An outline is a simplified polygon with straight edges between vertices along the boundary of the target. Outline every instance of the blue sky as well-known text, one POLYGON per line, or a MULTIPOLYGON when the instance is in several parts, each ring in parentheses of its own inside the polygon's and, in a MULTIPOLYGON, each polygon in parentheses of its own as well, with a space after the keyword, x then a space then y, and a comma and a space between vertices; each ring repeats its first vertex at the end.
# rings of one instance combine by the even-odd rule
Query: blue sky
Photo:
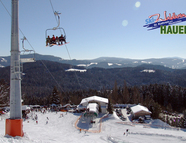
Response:
MULTIPOLYGON (((186 0, 104 0, 51 0, 54 10, 61 13, 60 18, 61 22, 60 27, 64 28, 66 33, 67 39, 70 43, 65 46, 61 46, 45 47, 45 30, 57 26, 57 23, 49 0, 19 0, 19 26, 22 31, 36 52, 43 55, 52 55, 67 59, 92 59, 100 57, 115 57, 137 59, 172 57, 177 57, 186 58, 186 44, 185 40, 186 36, 185 34, 180 34, 170 35, 160 34, 160 29, 148 31, 147 28, 143 27, 148 16, 159 13, 161 18, 164 18, 163 13, 167 10, 167 15, 174 12, 178 15, 180 13, 186 13, 186 0), (126 26, 123 21, 128 21, 126 26), (134 5, 138 2, 136 6, 134 5)), ((1 43, 0 50, 0 56, 9 56, 10 54, 11 18, 2 4, 2 2, 11 14, 11 0, 0 0, 0 39, 1 43)), ((25 48, 32 50, 31 46, 25 40, 25 48)), ((60 35, 60 30, 56 31, 53 31, 48 34, 60 35)), ((19 35, 20 43, 20 50, 22 50, 21 38, 23 38, 21 31, 19 35)), ((176 25, 186 25, 185 21, 176 25)))

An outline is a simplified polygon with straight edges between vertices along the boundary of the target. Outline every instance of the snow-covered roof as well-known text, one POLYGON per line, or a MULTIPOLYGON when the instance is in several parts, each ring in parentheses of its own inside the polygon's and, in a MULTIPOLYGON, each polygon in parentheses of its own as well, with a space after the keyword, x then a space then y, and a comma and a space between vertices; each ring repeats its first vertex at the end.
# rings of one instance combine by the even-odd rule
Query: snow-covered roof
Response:
POLYGON ((97 114, 98 110, 98 104, 96 103, 89 103, 87 107, 88 110, 89 108, 89 112, 96 112, 97 114))
POLYGON ((87 107, 87 111, 85 112, 84 116, 97 116, 98 114, 98 108, 99 110, 98 105, 97 103, 89 103, 87 107))
POLYGON ((68 107, 66 106, 72 107, 70 104, 67 104, 61 107, 68 107))
POLYGON ((81 103, 79 104, 88 103, 90 101, 96 101, 101 102, 108 103, 108 99, 106 98, 96 96, 92 96, 87 98, 82 99, 81 103))
POLYGON ((22 108, 22 110, 29 110, 31 108, 26 105, 23 105, 22 108))
POLYGON ((135 113, 142 111, 144 111, 150 113, 152 113, 148 110, 149 109, 145 107, 140 105, 136 105, 136 106, 131 107, 132 112, 135 113))
POLYGON ((41 106, 39 105, 30 105, 31 108, 39 108, 41 106))

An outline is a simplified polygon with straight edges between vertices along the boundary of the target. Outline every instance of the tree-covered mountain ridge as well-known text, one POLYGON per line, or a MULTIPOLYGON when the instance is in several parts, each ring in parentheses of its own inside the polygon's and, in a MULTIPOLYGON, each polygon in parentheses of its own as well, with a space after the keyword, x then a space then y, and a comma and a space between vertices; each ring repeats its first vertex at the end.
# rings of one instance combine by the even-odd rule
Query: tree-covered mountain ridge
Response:
MULTIPOLYGON (((130 59, 126 58, 108 57, 102 57, 94 59, 88 60, 81 60, 71 59, 73 60, 63 59, 63 58, 50 55, 45 55, 37 54, 38 53, 34 54, 21 55, 21 58, 34 58, 38 61, 41 60, 45 60, 52 61, 56 62, 69 64, 77 66, 81 66, 87 68, 92 68, 96 67, 105 68, 113 68, 132 67, 136 67, 143 64, 160 65, 173 69, 181 69, 186 67, 186 60, 182 58, 177 57, 159 58, 141 59, 130 59)), ((5 67, 10 65, 10 56, 0 56, 0 67, 5 67)))
MULTIPOLYGON (((41 60, 43 61, 37 61, 33 63, 27 63, 23 64, 22 83, 22 92, 29 95, 33 94, 39 96, 44 96, 48 93, 52 91, 53 87, 55 86, 61 91, 87 90, 91 89, 100 90, 103 88, 108 89, 112 89, 116 81, 118 86, 118 87, 122 87, 125 80, 128 86, 137 86, 153 84, 160 84, 169 83, 172 85, 177 85, 182 87, 186 87, 186 69, 173 69, 167 68, 163 66, 157 65, 153 65, 145 64, 135 67, 111 68, 107 69, 103 68, 97 68, 97 67, 89 69, 82 67, 65 64, 57 62, 47 61, 41 60)), ((10 81, 9 76, 10 78, 10 67, 0 68, 0 79, 3 79, 8 82, 10 81)))

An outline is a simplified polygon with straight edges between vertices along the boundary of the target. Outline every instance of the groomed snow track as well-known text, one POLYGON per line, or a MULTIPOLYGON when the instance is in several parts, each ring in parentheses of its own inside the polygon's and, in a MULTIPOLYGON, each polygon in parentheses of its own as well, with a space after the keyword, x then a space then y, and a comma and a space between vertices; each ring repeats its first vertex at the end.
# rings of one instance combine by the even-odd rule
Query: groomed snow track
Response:
POLYGON ((100 119, 98 123, 99 123, 99 129, 97 130, 85 129, 78 127, 78 123, 82 117, 82 115, 76 120, 75 125, 76 129, 86 132, 96 133, 100 133, 101 131, 102 123, 102 119, 107 118, 109 114, 107 114, 102 117, 100 119))

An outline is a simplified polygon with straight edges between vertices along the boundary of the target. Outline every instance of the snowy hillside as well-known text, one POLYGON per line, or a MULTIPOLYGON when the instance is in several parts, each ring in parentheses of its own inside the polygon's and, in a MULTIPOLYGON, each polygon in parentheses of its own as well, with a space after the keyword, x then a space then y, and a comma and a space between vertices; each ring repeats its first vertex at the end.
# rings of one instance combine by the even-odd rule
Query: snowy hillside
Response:
MULTIPOLYGON (((86 132, 82 130, 81 133, 75 126, 76 121, 80 117, 81 113, 71 113, 57 112, 59 113, 52 112, 48 112, 44 114, 39 112, 34 112, 33 115, 34 117, 37 113, 38 119, 38 125, 35 120, 29 119, 24 121, 23 125, 24 137, 15 137, 5 136, 5 118, 9 118, 7 114, 0 117, 0 142, 3 143, 109 143, 153 143, 177 143, 186 142, 186 130, 178 130, 173 128, 169 128, 169 126, 159 120, 153 120, 146 124, 135 124, 128 121, 122 121, 113 114, 102 120, 102 122, 97 121, 94 125, 90 124, 85 127, 89 130, 97 130, 99 127, 102 131, 99 133, 86 132), (129 129, 129 134, 126 134, 126 129, 129 129)), ((77 121, 77 126, 81 126, 85 123, 81 121, 78 123, 77 121)), ((31 118, 31 113, 29 117, 31 118)))

